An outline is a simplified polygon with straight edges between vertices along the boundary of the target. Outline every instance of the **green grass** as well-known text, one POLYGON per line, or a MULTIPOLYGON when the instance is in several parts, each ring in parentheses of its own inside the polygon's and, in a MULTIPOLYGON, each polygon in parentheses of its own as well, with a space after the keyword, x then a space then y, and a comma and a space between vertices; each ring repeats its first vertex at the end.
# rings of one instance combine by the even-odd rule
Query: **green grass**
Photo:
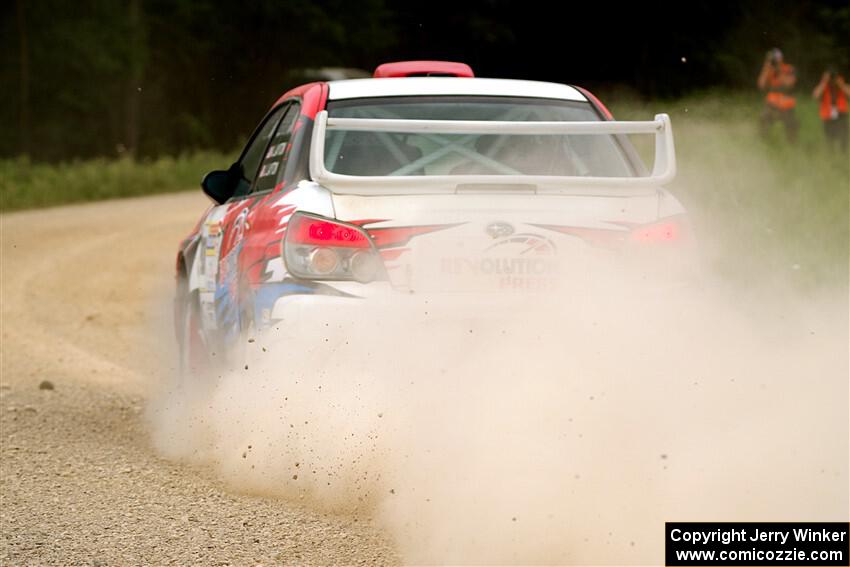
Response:
POLYGON ((163 157, 153 160, 109 159, 103 158, 56 164, 33 163, 26 158, 0 160, 0 210, 4 212, 82 202, 193 189, 197 188, 204 173, 214 169, 224 169, 233 161, 234 156, 213 152, 197 152, 176 157, 163 157))
MULTIPOLYGON (((746 283, 769 279, 781 279, 803 287, 826 285, 847 286, 850 231, 850 155, 832 151, 826 146, 815 101, 799 95, 797 115, 801 123, 799 142, 795 147, 787 143, 781 125, 776 124, 769 138, 763 140, 758 133, 758 118, 762 108, 761 98, 756 94, 712 92, 673 101, 640 102, 634 99, 614 99, 609 106, 617 119, 648 119, 658 112, 670 113, 676 140, 678 175, 670 188, 689 210, 710 267, 722 276, 746 283)), ((652 162, 652 146, 644 141, 638 145, 648 164, 652 162)))

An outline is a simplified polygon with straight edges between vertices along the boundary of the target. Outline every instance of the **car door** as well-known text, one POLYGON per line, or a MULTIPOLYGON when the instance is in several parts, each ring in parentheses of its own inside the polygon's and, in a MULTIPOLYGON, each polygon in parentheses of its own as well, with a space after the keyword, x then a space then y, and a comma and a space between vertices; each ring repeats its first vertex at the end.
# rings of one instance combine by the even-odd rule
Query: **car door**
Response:
POLYGON ((285 184, 294 180, 287 179, 288 160, 293 151, 293 135, 300 113, 299 101, 292 101, 270 141, 263 159, 260 164, 258 174, 252 192, 254 199, 246 214, 245 221, 246 230, 239 259, 240 286, 243 328, 265 318, 262 309, 257 309, 256 298, 268 278, 270 261, 280 263, 280 246, 284 221, 290 208, 278 206, 281 193, 289 189, 285 184))
POLYGON ((239 177, 233 196, 226 202, 211 209, 202 228, 202 245, 199 251, 199 298, 204 328, 208 331, 219 331, 219 338, 225 339, 239 328, 239 266, 238 261, 246 234, 250 227, 247 219, 248 213, 262 195, 255 190, 264 157, 278 127, 292 105, 285 103, 275 108, 268 114, 255 131, 238 160, 233 166, 239 177))

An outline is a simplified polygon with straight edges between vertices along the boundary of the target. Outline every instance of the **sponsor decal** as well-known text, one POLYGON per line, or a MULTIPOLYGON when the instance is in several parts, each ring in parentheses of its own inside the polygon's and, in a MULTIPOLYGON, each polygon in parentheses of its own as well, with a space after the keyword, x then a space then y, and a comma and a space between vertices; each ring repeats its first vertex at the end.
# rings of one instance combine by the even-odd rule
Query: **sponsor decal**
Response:
MULTIPOLYGON (((533 225, 541 228, 576 237, 581 239, 589 245, 600 248, 615 249, 621 248, 628 238, 629 231, 619 228, 613 229, 555 225, 533 225)), ((610 220, 611 224, 615 224, 629 227, 624 223, 618 223, 610 220)))
POLYGON ((271 146, 267 152, 265 159, 270 159, 285 154, 287 142, 283 142, 278 144, 271 146))
POLYGON ((498 239, 484 250, 481 257, 445 257, 441 259, 440 270, 444 275, 455 277, 469 276, 486 278, 494 281, 495 285, 502 290, 532 292, 554 290, 558 268, 555 257, 556 245, 549 239, 535 234, 523 233, 498 239))
POLYGON ((271 176, 277 173, 279 166, 279 162, 276 161, 271 163, 263 165, 260 170, 258 177, 264 177, 271 176))
POLYGON ((537 257, 520 258, 498 257, 468 258, 457 257, 453 258, 443 258, 441 262, 441 272, 448 275, 530 275, 535 276, 551 273, 553 265, 547 258, 537 257))
POLYGON ((487 248, 484 252, 507 254, 521 256, 528 254, 531 255, 540 255, 553 256, 556 251, 556 247, 553 241, 539 235, 527 233, 515 235, 500 239, 487 248))

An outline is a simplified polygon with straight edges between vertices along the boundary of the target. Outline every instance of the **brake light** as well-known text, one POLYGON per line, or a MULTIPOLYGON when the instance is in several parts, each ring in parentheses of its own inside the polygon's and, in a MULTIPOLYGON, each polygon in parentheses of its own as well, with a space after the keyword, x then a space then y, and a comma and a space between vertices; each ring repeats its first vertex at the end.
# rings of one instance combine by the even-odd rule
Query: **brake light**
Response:
POLYGON ((368 235, 359 227, 304 213, 296 213, 290 219, 282 245, 282 256, 288 271, 295 277, 306 279, 345 280, 353 280, 365 283, 372 281, 381 274, 383 265, 368 235))
POLYGON ((646 243, 650 244, 655 243, 674 242, 682 240, 685 235, 685 228, 681 221, 668 219, 661 222, 635 227, 630 234, 630 240, 641 243, 646 243))
POLYGON ((300 215, 293 217, 289 224, 289 231, 294 231, 294 240, 301 244, 314 244, 326 246, 363 248, 370 248, 369 237, 357 227, 300 215))

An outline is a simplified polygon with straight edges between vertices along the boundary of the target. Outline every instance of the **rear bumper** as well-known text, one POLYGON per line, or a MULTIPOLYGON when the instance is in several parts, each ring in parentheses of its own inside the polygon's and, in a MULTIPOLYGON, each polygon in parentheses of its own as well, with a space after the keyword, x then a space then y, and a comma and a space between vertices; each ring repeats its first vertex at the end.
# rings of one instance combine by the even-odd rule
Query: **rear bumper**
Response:
POLYGON ((467 317, 500 318, 534 302, 533 297, 507 294, 474 294, 468 293, 436 294, 413 293, 396 291, 390 285, 363 286, 362 294, 333 296, 320 294, 282 296, 275 301, 271 314, 271 322, 285 322, 287 327, 296 327, 301 323, 313 319, 318 315, 340 319, 354 318, 367 310, 374 315, 383 313, 396 319, 407 317, 412 319, 425 318, 462 318, 467 317))
POLYGON ((470 293, 414 293, 396 290, 385 281, 366 285, 341 286, 342 295, 313 294, 307 295, 288 295, 277 298, 272 308, 270 326, 283 336, 298 336, 306 329, 318 326, 359 329, 365 320, 401 323, 405 326, 426 326, 439 323, 449 323, 479 328, 497 325, 502 321, 535 320, 552 320, 591 310, 612 300, 628 302, 632 299, 662 303, 670 294, 683 289, 692 289, 694 285, 681 281, 660 283, 642 282, 608 282, 609 285, 567 287, 551 293, 512 293, 508 292, 470 293))

